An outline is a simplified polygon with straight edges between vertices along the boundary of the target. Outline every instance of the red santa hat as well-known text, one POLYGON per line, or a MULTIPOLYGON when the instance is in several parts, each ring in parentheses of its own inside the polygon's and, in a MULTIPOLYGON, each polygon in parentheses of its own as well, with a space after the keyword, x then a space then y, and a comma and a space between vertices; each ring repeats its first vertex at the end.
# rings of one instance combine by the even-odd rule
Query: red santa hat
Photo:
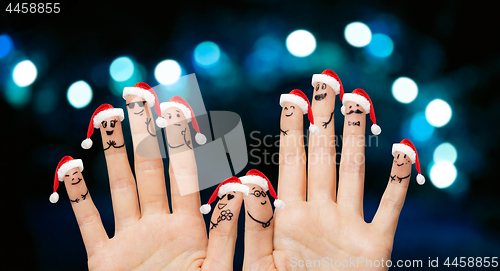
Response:
POLYGON ((283 108, 283 106, 285 102, 290 102, 295 104, 300 107, 303 112, 304 116, 306 113, 310 122, 309 130, 311 134, 315 135, 319 133, 319 128, 315 125, 314 124, 314 119, 312 110, 308 99, 304 93, 300 90, 298 89, 294 89, 288 94, 282 94, 280 97, 280 104, 283 108))
POLYGON ((321 74, 314 74, 312 78, 312 84, 313 88, 318 82, 326 83, 328 85, 335 91, 336 95, 340 94, 341 90, 343 93, 343 87, 341 82, 337 74, 330 69, 326 69, 328 70, 324 70, 321 74))
POLYGON ((346 102, 351 101, 356 103, 363 107, 366 113, 366 114, 370 114, 370 118, 373 123, 371 127, 371 130, 374 135, 379 135, 381 132, 381 128, 376 123, 376 118, 373 105, 368 95, 364 90, 360 89, 356 89, 351 93, 345 93, 344 95, 343 89, 340 93, 340 98, 343 104, 341 111, 344 116, 345 114, 345 106, 344 106, 346 102))
POLYGON ((81 147, 84 149, 88 149, 92 147, 93 143, 90 138, 93 134, 94 128, 99 129, 101 122, 107 118, 117 116, 122 122, 124 118, 124 114, 123 109, 119 108, 115 108, 109 104, 103 104, 97 108, 93 114, 90 121, 87 132, 87 138, 81 142, 81 147))
POLYGON ((136 84, 132 87, 125 87, 122 95, 125 100, 126 100, 129 95, 135 95, 139 96, 144 99, 147 103, 149 107, 151 107, 155 106, 155 111, 158 116, 162 115, 161 114, 160 110, 159 101, 155 92, 147 83, 141 82, 136 84))
POLYGON ((56 203, 59 199, 59 195, 57 192, 57 190, 59 186, 59 182, 63 182, 64 181, 64 177, 67 172, 76 167, 78 167, 81 172, 83 171, 83 164, 81 159, 73 159, 72 157, 68 156, 64 156, 60 161, 56 169, 55 174, 53 188, 53 193, 50 195, 49 200, 52 203, 56 203))
POLYGON ((203 135, 200 131, 194 112, 188 103, 182 97, 178 96, 174 96, 167 102, 160 103, 161 113, 156 120, 157 125, 162 128, 167 127, 167 122, 164 118, 163 112, 167 109, 171 107, 175 107, 181 110, 185 117, 187 121, 192 123, 193 128, 196 130, 197 134, 195 135, 195 139, 198 144, 201 145, 205 144, 207 140, 205 135, 203 135))
POLYGON ((239 178, 233 176, 220 183, 210 198, 207 204, 202 205, 200 208, 200 212, 204 214, 208 214, 211 210, 211 205, 215 200, 218 196, 220 198, 227 193, 233 191, 238 191, 243 193, 243 197, 245 198, 249 195, 249 190, 248 186, 242 184, 239 178))
POLYGON ((269 192, 271 196, 275 199, 274 204, 274 206, 278 209, 282 209, 285 207, 285 203, 281 200, 277 198, 277 195, 272 185, 267 177, 261 172, 255 169, 250 169, 245 176, 240 177, 242 184, 248 184, 248 183, 257 185, 261 187, 265 192, 269 192))
POLYGON ((425 182, 425 178, 421 173, 420 165, 417 151, 411 141, 407 139, 403 139, 399 144, 395 143, 392 148, 392 155, 395 156, 397 151, 402 152, 408 156, 413 164, 415 164, 416 170, 417 168, 418 174, 416 180, 419 185, 423 185, 425 182))

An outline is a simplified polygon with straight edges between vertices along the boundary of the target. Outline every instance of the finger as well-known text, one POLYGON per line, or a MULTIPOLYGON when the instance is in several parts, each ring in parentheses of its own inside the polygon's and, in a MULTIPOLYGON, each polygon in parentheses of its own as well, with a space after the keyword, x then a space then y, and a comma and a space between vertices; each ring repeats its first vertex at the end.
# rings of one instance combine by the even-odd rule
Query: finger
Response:
POLYGON ((135 171, 141 211, 141 215, 161 213, 169 213, 169 209, 166 191, 163 163, 156 136, 155 126, 150 107, 144 99, 136 95, 129 95, 126 100, 134 149, 135 171), (131 103, 135 103, 133 108, 131 108, 131 103))
POLYGON ((365 138, 366 112, 362 106, 355 102, 349 101, 345 103, 345 116, 343 138, 343 143, 339 173, 338 204, 353 210, 363 216, 363 197, 365 166, 365 138))
POLYGON ((394 236, 396 229, 400 213, 404 203, 410 179, 411 179, 411 169, 412 163, 409 157, 402 152, 397 151, 395 155, 388 184, 381 200, 380 205, 374 217, 372 224, 378 227, 389 236, 394 236))
POLYGON ((126 150, 121 123, 119 117, 111 117, 104 120, 101 124, 100 129, 107 166, 109 178, 115 222, 115 232, 135 223, 140 217, 135 179, 134 178, 130 166, 126 150))
POLYGON ((256 267, 260 267, 260 261, 273 253, 273 244, 274 222, 273 210, 270 203, 270 199, 265 191, 260 186, 253 184, 246 184, 250 190, 249 196, 244 199, 245 209, 245 241, 244 264, 243 269, 246 270, 254 269, 256 270, 261 268, 252 268, 252 266, 256 267))
POLYGON ((64 179, 65 186, 74 212, 77 220, 88 255, 91 255, 96 252, 98 248, 102 247, 104 242, 108 241, 109 239, 101 221, 99 213, 94 204, 91 198, 80 169, 77 167, 68 171, 64 179))
POLYGON ((307 188, 308 193, 307 200, 320 199, 331 199, 336 200, 336 155, 334 121, 334 113, 336 93, 327 83, 318 82, 314 87, 313 93, 314 97, 312 104, 312 108, 315 124, 319 129, 319 133, 314 136, 311 132, 309 139, 308 152, 308 181, 307 188))
POLYGON ((289 201, 305 201, 306 193, 306 157, 304 147, 303 122, 303 112, 299 106, 291 102, 284 102, 282 106, 283 108, 281 118, 280 130, 279 171, 278 192, 279 198, 286 202, 289 201))
POLYGON ((218 266, 212 270, 232 270, 236 239, 237 237, 237 230, 238 218, 240 211, 243 198, 243 193, 236 191, 230 191, 220 198, 214 209, 210 223, 209 242, 207 252, 207 260, 210 266, 218 266))
POLYGON ((172 209, 174 213, 180 212, 202 217, 199 210, 201 203, 199 192, 197 169, 193 148, 192 140, 188 122, 181 109, 174 107, 168 107, 163 113, 167 122, 165 129, 167 137, 167 142, 169 153, 169 159, 170 163, 169 170, 171 190, 172 209))

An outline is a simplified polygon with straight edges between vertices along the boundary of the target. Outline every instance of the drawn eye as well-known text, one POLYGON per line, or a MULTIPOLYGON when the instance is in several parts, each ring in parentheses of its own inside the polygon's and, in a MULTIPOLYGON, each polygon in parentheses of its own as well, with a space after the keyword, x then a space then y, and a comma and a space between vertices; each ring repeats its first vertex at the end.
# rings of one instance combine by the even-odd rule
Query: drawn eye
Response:
POLYGON ((405 153, 404 158, 406 158, 406 154, 405 153))
POLYGON ((295 109, 295 106, 290 106, 290 109, 295 109))
POLYGON ((318 91, 319 89, 319 82, 316 86, 316 89, 314 90, 318 91))
POLYGON ((397 159, 399 159, 400 154, 398 154, 397 159))
POLYGON ((116 121, 111 121, 110 124, 111 127, 114 128, 116 123, 116 121))
POLYGON ((351 108, 352 108, 352 104, 351 106, 348 107, 351 108))
POLYGON ((105 121, 102 122, 102 127, 105 128, 107 127, 107 122, 105 121))
POLYGON ((285 107, 284 110, 288 110, 288 107, 285 107))
POLYGON ((359 107, 359 104, 356 104, 357 107, 359 107))
POLYGON ((175 115, 179 118, 180 118, 180 114, 175 115))
POLYGON ((323 90, 326 89, 326 84, 324 83, 323 82, 322 87, 323 90))

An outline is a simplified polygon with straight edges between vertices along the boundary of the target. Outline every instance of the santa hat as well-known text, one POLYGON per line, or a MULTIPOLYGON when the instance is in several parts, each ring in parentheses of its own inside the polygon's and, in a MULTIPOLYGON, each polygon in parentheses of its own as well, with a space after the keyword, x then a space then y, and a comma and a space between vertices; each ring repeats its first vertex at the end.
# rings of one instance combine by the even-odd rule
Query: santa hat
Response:
POLYGON ((94 128, 99 129, 101 122, 106 119, 110 117, 115 117, 113 116, 119 117, 120 121, 123 121, 124 115, 123 109, 119 108, 115 108, 109 104, 103 104, 97 108, 93 114, 91 118, 87 132, 87 138, 81 142, 81 147, 84 149, 88 149, 92 147, 93 143, 90 138, 93 134, 94 128))
POLYGON ((321 74, 314 74, 312 78, 312 86, 314 86, 319 82, 325 83, 328 85, 335 91, 336 95, 340 94, 341 90, 343 93, 343 87, 341 82, 337 74, 330 69, 326 69, 328 70, 324 70, 321 74))
POLYGON ((50 195, 49 200, 52 203, 56 203, 59 199, 59 195, 57 192, 57 190, 59 186, 59 182, 63 182, 65 174, 70 170, 76 167, 78 167, 81 172, 83 171, 83 164, 81 159, 73 159, 72 157, 68 156, 64 156, 59 162, 55 172, 54 182, 53 189, 53 193, 50 195))
POLYGON ((167 127, 167 121, 164 119, 163 112, 167 109, 171 107, 175 107, 181 110, 185 117, 187 121, 192 123, 193 128, 196 130, 197 134, 195 135, 195 139, 198 144, 201 145, 205 144, 207 140, 205 135, 201 134, 194 112, 188 103, 182 97, 178 96, 173 96, 168 102, 164 102, 160 104, 161 112, 156 120, 157 125, 162 128, 167 127))
POLYGON ((248 183, 257 185, 261 187, 265 192, 269 192, 271 196, 275 199, 274 204, 274 206, 278 209, 282 209, 285 207, 285 203, 281 200, 277 198, 277 195, 272 185, 267 177, 261 172, 255 169, 250 169, 245 176, 240 177, 242 184, 248 184, 248 183))
POLYGON ((420 165, 417 151, 411 141, 407 139, 403 139, 399 144, 395 143, 392 148, 392 155, 395 156, 397 151, 405 153, 410 159, 413 165, 414 163, 416 168, 418 172, 418 174, 416 180, 419 185, 423 185, 425 182, 425 178, 421 173, 420 165))
POLYGON ((314 124, 314 119, 312 110, 308 99, 304 93, 300 90, 298 89, 294 89, 288 94, 282 94, 280 97, 280 104, 283 108, 283 106, 285 102, 290 102, 295 104, 300 107, 303 112, 304 116, 306 113, 310 122, 309 130, 311 134, 315 135, 319 133, 319 128, 315 125, 314 124))
POLYGON ((211 206, 210 204, 214 202, 217 197, 221 198, 222 196, 231 191, 238 191, 243 193, 243 198, 247 197, 249 193, 249 189, 248 186, 242 184, 239 178, 233 176, 220 183, 210 198, 207 204, 205 204, 200 207, 200 212, 204 214, 208 214, 211 210, 211 206))
MULTIPOLYGON (((370 114, 370 118, 373 123, 371 127, 371 130, 374 135, 379 135, 381 132, 381 128, 376 123, 376 118, 373 105, 368 95, 364 90, 360 89, 356 89, 351 93, 345 93, 344 95, 343 89, 340 93, 340 98, 343 104, 349 101, 354 102, 362 106, 366 113, 366 114, 370 114)), ((345 106, 343 105, 341 109, 342 114, 345 115, 345 106)))
POLYGON ((136 84, 132 87, 125 87, 122 95, 125 100, 126 100, 129 95, 136 95, 142 97, 147 103, 149 107, 151 107, 155 106, 155 111, 158 116, 162 115, 161 114, 160 110, 159 101, 155 92, 147 83, 141 82, 136 84))

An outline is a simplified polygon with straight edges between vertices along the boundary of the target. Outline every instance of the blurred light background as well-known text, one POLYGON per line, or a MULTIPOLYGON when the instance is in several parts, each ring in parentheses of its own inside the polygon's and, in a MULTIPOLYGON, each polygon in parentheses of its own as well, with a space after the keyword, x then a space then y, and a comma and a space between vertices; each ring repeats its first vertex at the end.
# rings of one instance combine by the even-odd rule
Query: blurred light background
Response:
MULTIPOLYGON (((412 4, 402 1, 383 3, 379 1, 308 1, 303 3, 246 0, 241 2, 203 1, 169 3, 167 11, 156 4, 129 5, 101 3, 97 7, 80 0, 63 4, 61 14, 41 15, 4 14, 0 20, 0 100, 3 116, 4 168, 6 224, 2 243, 18 269, 41 270, 86 270, 86 255, 76 222, 63 186, 60 203, 53 205, 48 202, 55 168, 61 156, 70 155, 84 160, 86 180, 109 235, 113 234, 113 217, 104 157, 98 147, 84 152, 80 147, 93 111, 103 102, 125 108, 121 94, 124 87, 143 81, 153 86, 163 84, 175 86, 181 76, 196 73, 207 110, 227 110, 240 114, 249 144, 251 131, 261 131, 260 136, 277 135, 280 115, 279 95, 299 87, 311 98, 311 76, 331 68, 340 76, 346 93, 360 87, 369 93, 377 113, 377 122, 384 130, 377 142, 366 150, 365 220, 371 221, 385 187, 391 167, 391 145, 405 138, 412 140, 418 150, 422 171, 429 182, 420 188, 412 178, 395 239, 392 259, 420 259, 465 256, 500 256, 500 201, 497 172, 499 144, 495 116, 500 106, 499 91, 500 52, 494 40, 497 23, 494 9, 487 4, 451 1, 412 4), (147 14, 147 20, 137 20, 137 14, 147 14)), ((254 167, 267 174, 276 186, 278 166, 261 164, 254 167)), ((241 237, 237 243, 236 267, 241 266, 243 242, 241 237)), ((213 190, 202 191, 202 201, 206 202, 213 190)), ((342 131, 343 119, 336 119, 336 132, 342 131)), ((130 135, 125 132, 125 139, 130 144, 130 135)), ((124 131, 128 130, 128 122, 124 120, 124 131)), ((269 152, 279 151, 276 147, 270 147, 269 152)), ((336 113, 341 105, 337 99, 336 113)))

